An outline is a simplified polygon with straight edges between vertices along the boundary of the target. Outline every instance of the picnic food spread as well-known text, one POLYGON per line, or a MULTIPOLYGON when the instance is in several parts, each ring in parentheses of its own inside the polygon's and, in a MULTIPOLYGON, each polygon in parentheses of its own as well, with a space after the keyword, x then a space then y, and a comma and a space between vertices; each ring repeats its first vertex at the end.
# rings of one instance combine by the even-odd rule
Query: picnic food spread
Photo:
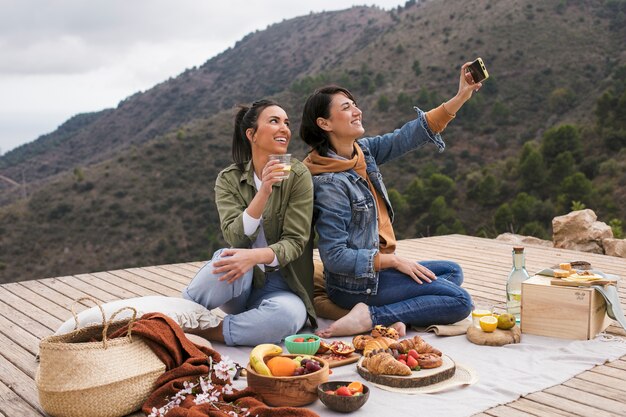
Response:
POLYGON ((550 283, 551 285, 574 286, 608 285, 606 284, 615 285, 616 283, 616 278, 607 278, 605 275, 598 271, 593 271, 589 262, 583 261, 574 261, 567 263, 559 263, 558 268, 554 268, 552 271, 554 278, 550 283))
POLYGON ((368 345, 387 346, 370 350, 357 365, 357 371, 364 379, 380 385, 398 388, 412 388, 421 387, 444 381, 453 377, 456 371, 456 366, 454 362, 440 351, 425 341, 419 336, 396 341, 389 343, 389 338, 378 337, 365 341, 364 352, 368 345))

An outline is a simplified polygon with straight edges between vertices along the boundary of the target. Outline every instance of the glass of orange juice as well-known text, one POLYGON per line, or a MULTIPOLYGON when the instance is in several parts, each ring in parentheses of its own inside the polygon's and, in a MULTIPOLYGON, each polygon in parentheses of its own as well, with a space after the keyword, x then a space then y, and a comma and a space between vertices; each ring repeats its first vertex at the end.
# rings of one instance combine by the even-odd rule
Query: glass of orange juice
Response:
POLYGON ((271 154, 273 155, 269 155, 269 160, 277 160, 283 165, 282 172, 283 170, 283 175, 278 178, 284 179, 283 180, 288 178, 291 170, 291 154, 271 154))

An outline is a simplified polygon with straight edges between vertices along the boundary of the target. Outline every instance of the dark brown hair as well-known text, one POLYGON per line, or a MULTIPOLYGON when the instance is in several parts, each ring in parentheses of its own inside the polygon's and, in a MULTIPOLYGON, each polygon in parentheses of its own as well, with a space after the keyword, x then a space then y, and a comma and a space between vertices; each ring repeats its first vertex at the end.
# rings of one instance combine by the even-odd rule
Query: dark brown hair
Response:
POLYGON ((317 125, 317 118, 321 117, 327 119, 330 115, 330 106, 334 94, 340 93, 344 94, 353 101, 356 101, 350 91, 342 87, 335 85, 330 85, 318 89, 307 99, 304 106, 300 130, 300 136, 303 141, 322 156, 327 156, 329 149, 331 149, 329 134, 317 125))
POLYGON ((258 127, 257 121, 260 114, 266 107, 277 106, 281 106, 270 100, 263 99, 254 102, 251 106, 241 105, 237 106, 239 109, 235 117, 235 121, 234 128, 232 146, 232 155, 233 161, 242 172, 246 164, 252 157, 252 150, 250 142, 246 135, 247 129, 252 128, 255 133, 258 127))

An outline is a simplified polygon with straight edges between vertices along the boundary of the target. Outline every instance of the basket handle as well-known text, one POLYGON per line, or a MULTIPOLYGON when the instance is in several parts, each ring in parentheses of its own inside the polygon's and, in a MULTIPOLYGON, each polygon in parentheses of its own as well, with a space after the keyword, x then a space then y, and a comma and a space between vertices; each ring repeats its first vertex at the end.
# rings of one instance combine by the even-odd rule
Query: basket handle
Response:
POLYGON ((75 325, 74 330, 77 330, 79 325, 78 315, 75 311, 75 306, 79 303, 83 301, 90 301, 96 305, 99 309, 101 313, 102 317, 102 324, 105 325, 106 323, 106 316, 104 310, 101 305, 98 301, 91 297, 87 296, 88 297, 83 297, 76 300, 71 304, 70 309, 72 314, 75 321, 75 325))
POLYGON ((133 314, 129 321, 128 326, 127 335, 128 339, 132 342, 132 336, 131 338, 133 324, 136 320, 137 314, 137 310, 133 307, 127 306, 121 308, 112 314, 109 319, 104 325, 102 334, 102 338, 104 349, 107 349, 108 342, 107 335, 109 326, 113 323, 114 319, 117 315, 119 313, 125 310, 132 310, 133 314))

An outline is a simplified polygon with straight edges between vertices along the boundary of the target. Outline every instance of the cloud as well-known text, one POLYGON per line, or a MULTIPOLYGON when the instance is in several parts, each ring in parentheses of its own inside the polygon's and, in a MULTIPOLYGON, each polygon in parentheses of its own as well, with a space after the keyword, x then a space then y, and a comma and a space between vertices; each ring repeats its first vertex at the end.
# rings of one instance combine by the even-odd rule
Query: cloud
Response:
MULTIPOLYGON (((113 107, 126 97, 179 74, 186 69, 199 65, 231 46, 247 34, 281 21, 314 11, 335 10, 352 7, 354 0, 319 0, 313 3, 288 0, 233 0, 223 1, 201 0, 61 0, 50 1, 34 0, 3 0, 0 16, 0 98, 0 147, 6 151, 19 144, 37 138, 32 129, 19 129, 30 116, 33 126, 39 126, 41 134, 51 131, 73 114, 113 107)), ((405 3, 396 0, 369 1, 387 9, 405 3)))

